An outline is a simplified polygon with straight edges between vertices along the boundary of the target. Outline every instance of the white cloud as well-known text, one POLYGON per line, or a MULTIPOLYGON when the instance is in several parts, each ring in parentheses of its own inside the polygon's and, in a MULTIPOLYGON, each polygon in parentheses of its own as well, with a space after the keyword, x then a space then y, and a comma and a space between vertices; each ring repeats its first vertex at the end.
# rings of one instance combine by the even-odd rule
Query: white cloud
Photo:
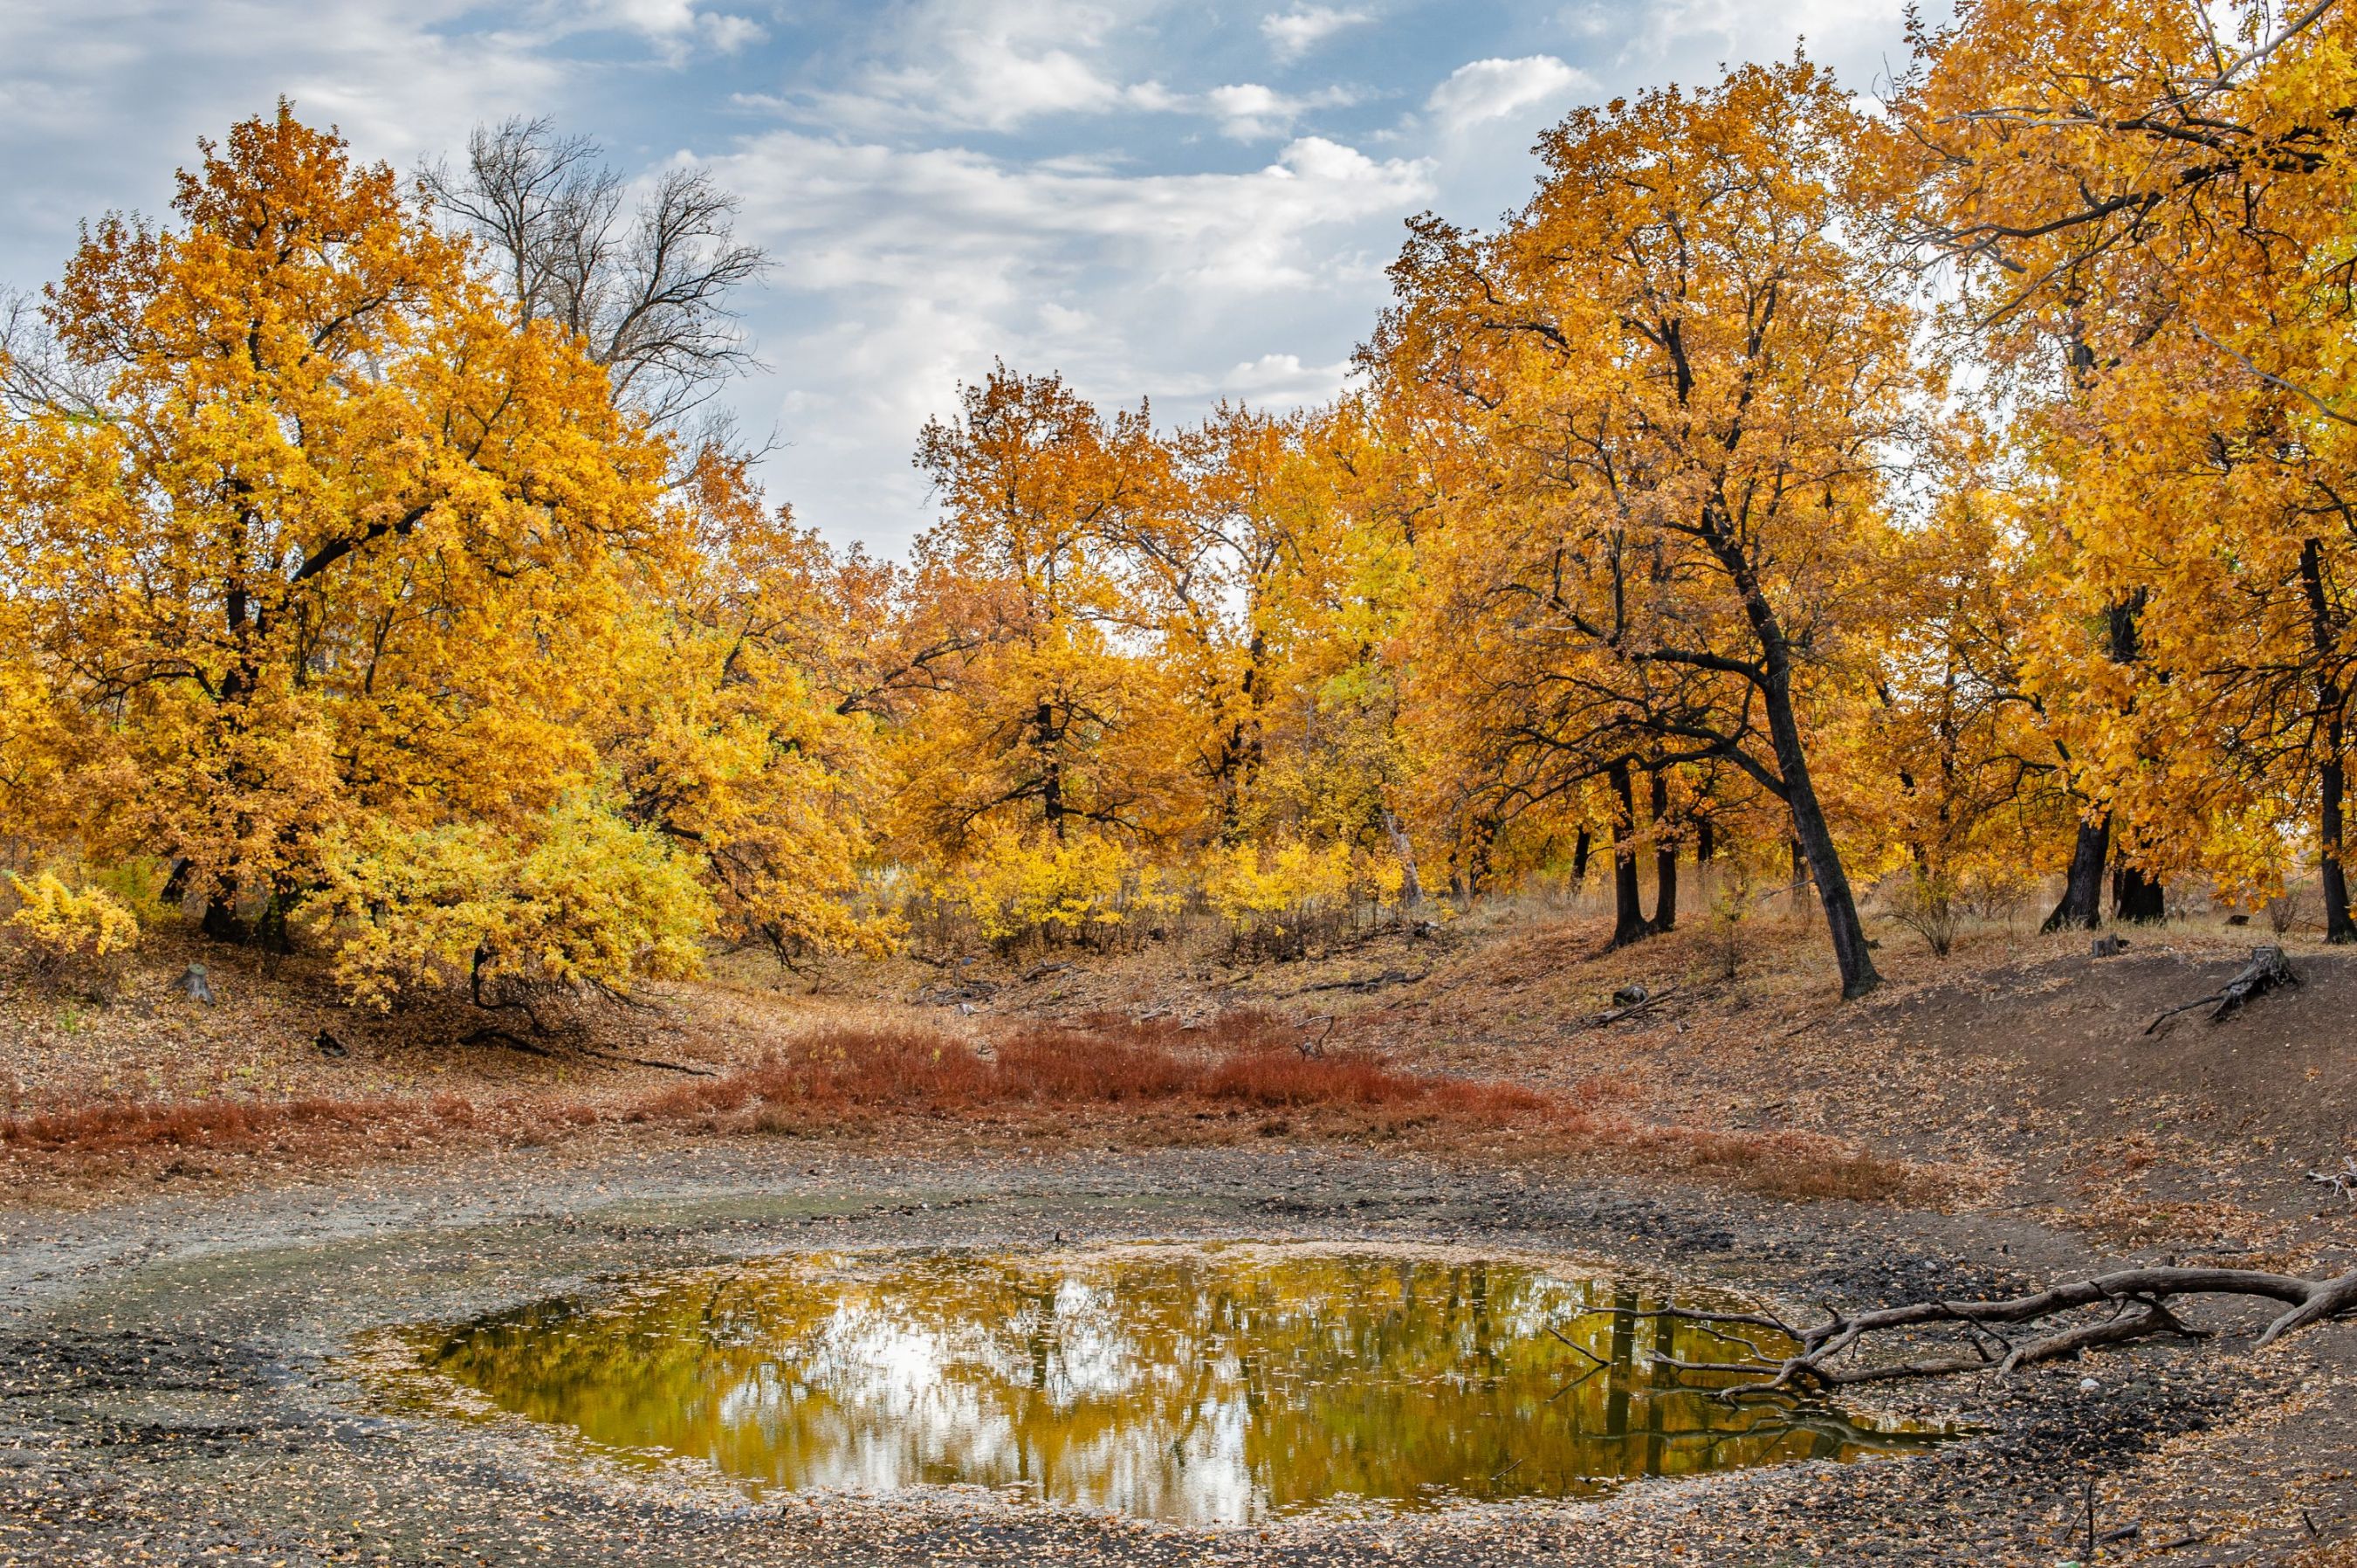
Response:
POLYGON ((1513 115, 1552 100, 1596 88, 1592 77, 1553 56, 1539 55, 1516 59, 1487 59, 1462 65, 1431 92, 1426 105, 1446 133, 1457 133, 1480 124, 1513 115))
POLYGON ((1142 16, 1160 0, 1111 0, 1098 5, 1071 0, 921 0, 897 15, 887 53, 858 74, 852 88, 814 98, 813 119, 878 134, 919 125, 1006 132, 1049 115, 1103 113, 1120 107, 1154 108, 1162 91, 1153 84, 1127 86, 1098 58, 1115 24, 1142 16))
POLYGON ((922 420, 948 409, 955 381, 984 374, 996 356, 1027 370, 1060 370, 1085 393, 1111 404, 1152 395, 1159 417, 1177 417, 1221 394, 1282 405, 1332 396, 1344 373, 1333 349, 1354 339, 1365 313, 1367 248, 1389 249, 1400 218, 1434 199, 1432 167, 1419 159, 1377 158, 1328 138, 1297 137, 1260 167, 1240 172, 1133 173, 1110 161, 1071 156, 1029 162, 948 147, 904 149, 779 129, 710 164, 716 178, 744 197, 747 226, 781 259, 761 345, 780 381, 767 411, 748 410, 755 429, 777 418, 791 446, 770 461, 770 482, 814 521, 895 549, 922 517, 922 489, 901 463, 922 420))
POLYGON ((1321 5, 1299 5, 1286 12, 1265 16, 1259 27, 1280 63, 1296 60, 1329 38, 1344 29, 1373 20, 1371 12, 1360 9, 1341 9, 1321 5))
POLYGON ((768 38, 767 29, 749 18, 734 15, 705 13, 698 17, 698 29, 712 48, 723 54, 734 54, 768 38))
POLYGON ((537 40, 545 43, 579 32, 615 31, 635 34, 655 46, 662 61, 674 67, 685 64, 701 47, 720 54, 733 54, 767 38, 767 28, 747 16, 699 9, 693 0, 591 0, 587 4, 540 11, 537 40))
MULTIPOLYGON (((1349 89, 1329 88, 1306 95, 1287 95, 1254 82, 1217 87, 1203 95, 1202 105, 1221 122, 1222 133, 1240 141, 1265 140, 1288 133, 1302 115, 1314 109, 1344 105, 1355 101, 1349 89)), ((1188 100, 1172 98, 1164 106, 1178 110, 1191 106, 1188 100)))

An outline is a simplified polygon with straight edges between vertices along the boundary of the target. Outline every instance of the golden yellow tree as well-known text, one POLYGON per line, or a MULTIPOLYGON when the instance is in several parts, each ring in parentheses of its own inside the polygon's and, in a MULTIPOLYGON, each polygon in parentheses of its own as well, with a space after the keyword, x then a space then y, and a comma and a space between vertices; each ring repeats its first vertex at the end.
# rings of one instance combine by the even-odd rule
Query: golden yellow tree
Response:
POLYGON ((1028 377, 1002 368, 963 390, 956 416, 925 427, 916 459, 933 482, 942 518, 920 541, 905 596, 921 648, 956 650, 929 663, 928 690, 912 706, 893 748, 901 775, 899 842, 913 862, 946 871, 942 888, 976 908, 994 935, 1011 936, 1036 925, 1064 931, 1116 924, 1138 848, 1170 840, 1189 817, 1189 792, 1175 674, 1152 655, 1156 640, 1125 550, 1167 498, 1168 456, 1143 409, 1105 418, 1055 376, 1028 377), (1043 918, 1008 915, 1017 905, 1043 918))
POLYGON ((1427 219, 1394 272, 1401 297, 1375 349, 1394 387, 1446 389, 1496 463, 1492 496, 1471 499, 1425 542, 1439 624, 1461 642, 1490 636, 1499 697, 1527 693, 1534 745, 1564 753, 1570 774, 1615 776, 1655 749, 1663 761, 1723 758, 1782 802, 1820 891, 1846 996, 1869 991, 1878 979, 1813 771, 1806 714, 1814 687, 1856 677, 1846 662, 1877 614, 1887 467, 1927 381, 1909 353, 1912 315, 1861 239, 1878 216, 1851 166, 1861 123, 1822 70, 1798 62, 1738 70, 1706 92, 1664 91, 1573 115, 1539 144, 1546 173, 1530 207, 1495 235, 1477 238, 1427 219))
POLYGON ((859 843, 834 805, 849 768, 830 712, 730 618, 755 598, 709 537, 709 498, 665 492, 672 449, 643 416, 617 409, 606 372, 559 327, 527 320, 470 273, 464 244, 439 232, 387 167, 355 165, 339 136, 304 125, 287 107, 238 125, 180 179, 170 226, 111 217, 91 229, 44 303, 54 358, 10 364, 11 416, 0 424, 1 754, 13 819, 49 845, 98 861, 160 855, 214 935, 284 941, 298 910, 328 923, 356 988, 375 995, 431 977, 626 986, 634 974, 684 972, 717 918, 754 930, 849 940, 845 920, 813 905, 846 889, 859 843))
POLYGON ((1958 265, 1969 323, 2029 443, 2033 544, 2050 591, 2044 653, 2027 671, 2085 813, 2056 922, 2093 924, 2106 850, 2126 852, 2118 880, 2124 914, 2158 911, 2154 870, 2206 865, 2244 886, 2274 877, 2278 824, 2306 817, 2327 886, 2328 927, 2336 940, 2353 937, 2340 866, 2347 703, 2338 496, 2350 185, 2351 17, 2336 6, 2131 7, 1988 1, 1960 7, 1954 26, 1920 38, 1919 68, 1893 105, 1885 162, 1908 176, 1911 237, 1958 265))

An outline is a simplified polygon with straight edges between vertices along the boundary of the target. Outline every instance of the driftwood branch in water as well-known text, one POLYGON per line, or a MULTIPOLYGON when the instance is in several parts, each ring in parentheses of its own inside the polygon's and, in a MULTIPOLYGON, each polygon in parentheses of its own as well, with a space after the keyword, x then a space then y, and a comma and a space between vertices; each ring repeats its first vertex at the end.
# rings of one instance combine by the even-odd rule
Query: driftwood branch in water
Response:
POLYGON ((2254 948, 2250 961, 2219 991, 2158 1014, 2143 1033, 2152 1035, 2163 1022, 2180 1014, 2212 1004, 2218 1004, 2210 1018, 2212 1023, 2222 1021, 2249 1002, 2277 987, 2298 988, 2301 983, 2280 947, 2271 945, 2254 948))
MULTIPOLYGON (((2285 1305, 2255 1342, 2260 1347, 2313 1323, 2357 1315, 2357 1269, 2325 1280, 2245 1270, 2169 1266, 2123 1270, 2065 1283, 2032 1294, 1994 1301, 1921 1302, 1845 1317, 1836 1313, 1825 1324, 1791 1334, 1798 1348, 1781 1361, 1667 1363, 1680 1369, 1717 1374, 1770 1374, 1760 1380, 1721 1391, 1731 1396, 1984 1371, 2007 1372, 2097 1348, 2157 1337, 2205 1338, 2211 1332, 2190 1326, 2171 1310, 2175 1297, 2251 1296, 2285 1305), (1957 1350, 1892 1361, 1866 1360, 1863 1354, 1874 1336, 1951 1326, 1967 1337, 1957 1350), (2109 1314, 2055 1324, 2063 1315, 2109 1306, 2109 1314), (2007 1329, 2027 1330, 2020 1338, 2007 1335, 2007 1329)), ((1759 1318, 1731 1314, 1726 1321, 1759 1323, 1759 1318)), ((1683 1311, 1677 1315, 1708 1320, 1709 1313, 1683 1311)))

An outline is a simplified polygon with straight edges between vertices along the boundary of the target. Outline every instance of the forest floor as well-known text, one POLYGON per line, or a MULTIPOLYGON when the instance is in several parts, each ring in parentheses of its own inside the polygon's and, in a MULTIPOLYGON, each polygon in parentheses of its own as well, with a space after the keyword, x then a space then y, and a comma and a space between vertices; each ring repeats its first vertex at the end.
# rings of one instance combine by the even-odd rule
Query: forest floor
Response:
POLYGON ((2195 1011, 2147 1036, 2155 1015, 2210 991, 2268 935, 2209 918, 2134 932, 2126 953, 2095 959, 2080 940, 1976 928, 1943 961, 1895 927, 1880 930, 1885 988, 1844 1007, 1804 913, 1764 913, 1605 953, 1597 913, 1531 903, 1339 941, 1309 960, 1247 963, 1204 937, 1117 953, 840 966, 798 976, 747 961, 544 1035, 454 1005, 355 1014, 303 962, 159 940, 104 1005, 23 983, 0 1002, 0 1563, 1124 1561, 2050 1563, 2083 1558, 2083 1486, 2095 1475, 2103 1562, 2351 1563, 2357 1541, 2357 1326, 2324 1326, 2253 1356, 2240 1319, 2203 1347, 2155 1346, 2008 1379, 1909 1387, 1894 1407, 1966 1417, 1982 1435, 1903 1463, 1793 1466, 1631 1486, 1604 1500, 1206 1531, 995 1505, 949 1509, 874 1498, 760 1509, 708 1477, 619 1472, 527 1431, 400 1418, 374 1406, 346 1362, 355 1338, 389 1323, 460 1318, 616 1272, 824 1246, 1204 1236, 1480 1242, 1735 1288, 1797 1312, 2031 1287, 2113 1261, 2176 1259, 2317 1273, 2357 1264, 2357 1202, 2309 1177, 2357 1155, 2357 958, 2284 938, 2305 983, 2215 1026, 2195 1011), (191 1003, 172 983, 189 961, 207 964, 217 1004, 191 1003), (1654 1000, 1608 1023, 1615 990, 1635 983, 1654 1000))

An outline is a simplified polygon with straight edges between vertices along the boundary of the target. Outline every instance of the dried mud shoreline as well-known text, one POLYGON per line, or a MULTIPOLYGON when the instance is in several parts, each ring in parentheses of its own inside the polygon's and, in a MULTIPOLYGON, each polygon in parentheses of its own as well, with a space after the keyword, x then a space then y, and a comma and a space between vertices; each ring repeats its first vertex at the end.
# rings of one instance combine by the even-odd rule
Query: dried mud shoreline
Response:
POLYGON ((2255 1360, 2230 1341, 2206 1351, 2158 1348, 2007 1380, 1900 1391, 1893 1408, 1967 1417, 1981 1434, 1929 1456, 1843 1467, 1803 1466, 1629 1487, 1598 1503, 1498 1505, 1431 1514, 1197 1531, 944 1496, 920 1502, 826 1496, 760 1505, 693 1470, 634 1471, 576 1451, 545 1428, 396 1416, 369 1395, 350 1348, 385 1324, 462 1316, 630 1271, 817 1248, 1226 1236, 1460 1243, 1577 1256, 1657 1278, 1727 1285, 1801 1311, 2039 1283, 2096 1261, 2084 1240, 2001 1215, 1948 1216, 1842 1203, 1791 1204, 1632 1184, 1551 1185, 1538 1174, 1325 1149, 1222 1148, 943 1160, 872 1157, 796 1139, 721 1139, 530 1153, 382 1168, 365 1181, 160 1197, 76 1213, 0 1211, 0 1563, 632 1563, 1551 1562, 2050 1563, 2082 1554, 2085 1477, 2096 1474, 2098 1517, 2104 1562, 2272 1563, 2357 1531, 2357 1330, 2329 1325, 2255 1360))

